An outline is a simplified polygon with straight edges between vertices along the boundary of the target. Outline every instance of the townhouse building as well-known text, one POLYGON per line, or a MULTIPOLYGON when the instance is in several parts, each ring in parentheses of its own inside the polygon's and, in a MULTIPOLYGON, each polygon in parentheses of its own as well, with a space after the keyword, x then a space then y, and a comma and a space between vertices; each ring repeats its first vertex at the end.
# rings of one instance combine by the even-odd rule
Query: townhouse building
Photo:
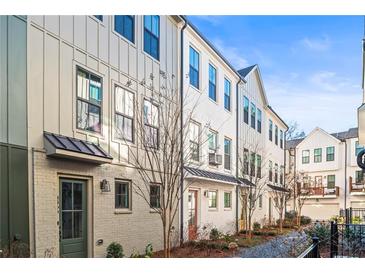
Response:
MULTIPOLYGON (((253 218, 253 222, 259 222, 261 225, 274 224, 278 217, 278 213, 274 208, 272 191, 288 191, 284 186, 284 179, 285 154, 284 147, 285 133, 289 127, 285 123, 269 104, 262 78, 260 70, 258 65, 254 65, 238 71, 246 82, 243 89, 239 90, 238 109, 238 145, 239 177, 264 186, 260 196, 257 200, 257 204, 253 218)), ((247 217, 240 206, 240 212, 241 228, 244 228, 247 221, 247 217)), ((247 197, 241 197, 244 201, 247 197)))
MULTIPOLYGON (((362 171, 357 165, 356 156, 363 148, 358 141, 358 128, 351 128, 347 131, 330 134, 322 129, 317 127, 309 134, 304 138, 292 140, 288 141, 286 145, 286 172, 295 176, 302 174, 297 182, 299 194, 304 200, 304 204, 302 210, 302 214, 310 217, 315 220, 326 220, 334 216, 339 214, 340 209, 351 208, 364 208, 365 204, 365 188, 362 171)), ((288 208, 293 209, 293 202, 289 201, 288 208)))

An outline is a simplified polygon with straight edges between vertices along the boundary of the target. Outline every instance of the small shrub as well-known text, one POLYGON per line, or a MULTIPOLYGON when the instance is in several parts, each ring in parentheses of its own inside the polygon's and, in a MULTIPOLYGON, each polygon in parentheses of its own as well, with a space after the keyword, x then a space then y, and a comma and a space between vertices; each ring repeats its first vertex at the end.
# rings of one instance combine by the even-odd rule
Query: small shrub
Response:
POLYGON ((223 237, 224 241, 229 242, 231 242, 233 238, 232 237, 230 234, 224 234, 223 237))
POLYGON ((145 251, 145 257, 149 257, 148 258, 152 257, 153 253, 153 248, 151 243, 150 243, 146 246, 145 251))
POLYGON ((311 219, 310 217, 306 216, 301 216, 301 225, 306 225, 310 224, 312 220, 311 219))
POLYGON ((359 216, 355 216, 353 217, 352 218, 352 224, 361 224, 362 222, 362 218, 359 216))
POLYGON ((324 244, 322 243, 328 242, 328 239, 330 239, 330 225, 327 223, 321 223, 317 222, 312 226, 304 230, 307 235, 312 238, 313 237, 315 236, 319 238, 320 243, 324 244))
POLYGON ((331 217, 330 220, 331 221, 333 221, 339 224, 344 224, 345 222, 345 217, 337 215, 335 215, 331 217))
POLYGON ((261 227, 260 223, 256 222, 254 222, 253 225, 253 229, 254 231, 258 231, 261 227))
POLYGON ((211 228, 210 234, 209 236, 210 240, 216 240, 220 239, 221 235, 222 235, 217 228, 213 228, 212 230, 211 228))
POLYGON ((286 212, 285 213, 285 218, 283 219, 287 219, 289 221, 294 221, 297 217, 297 212, 293 210, 286 212))
POLYGON ((106 257, 109 258, 120 258, 124 257, 123 251, 123 247, 119 243, 113 242, 107 247, 107 253, 106 257))

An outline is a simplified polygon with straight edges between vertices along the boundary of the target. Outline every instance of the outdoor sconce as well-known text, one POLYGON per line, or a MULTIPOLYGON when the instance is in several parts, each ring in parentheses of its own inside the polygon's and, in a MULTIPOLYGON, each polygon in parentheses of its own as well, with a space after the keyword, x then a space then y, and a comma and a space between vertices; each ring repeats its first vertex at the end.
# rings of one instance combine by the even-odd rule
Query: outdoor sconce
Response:
POLYGON ((100 183, 100 188, 102 192, 109 192, 111 191, 109 182, 105 179, 103 179, 100 183))

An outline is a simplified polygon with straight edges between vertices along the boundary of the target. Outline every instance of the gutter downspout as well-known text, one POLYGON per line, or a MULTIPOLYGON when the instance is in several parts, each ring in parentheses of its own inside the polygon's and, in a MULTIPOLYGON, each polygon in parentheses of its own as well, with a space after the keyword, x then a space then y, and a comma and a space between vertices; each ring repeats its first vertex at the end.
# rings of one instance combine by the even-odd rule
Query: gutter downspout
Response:
POLYGON ((183 100, 184 74, 184 49, 183 51, 184 45, 184 30, 187 26, 187 22, 184 18, 184 24, 181 30, 180 35, 181 35, 180 40, 180 113, 180 148, 181 152, 180 159, 181 163, 180 172, 180 244, 182 245, 184 241, 184 186, 184 158, 183 151, 184 147, 183 140, 184 140, 183 135, 183 100))
POLYGON ((346 211, 347 205, 347 156, 348 158, 347 153, 347 146, 346 139, 344 140, 345 148, 345 183, 344 192, 345 190, 344 199, 344 208, 346 211))
POLYGON ((32 160, 32 193, 33 199, 32 203, 33 227, 33 246, 34 258, 37 258, 36 249, 36 220, 35 211, 36 213, 35 206, 35 167, 34 168, 35 152, 34 148, 33 146, 31 150, 32 160))

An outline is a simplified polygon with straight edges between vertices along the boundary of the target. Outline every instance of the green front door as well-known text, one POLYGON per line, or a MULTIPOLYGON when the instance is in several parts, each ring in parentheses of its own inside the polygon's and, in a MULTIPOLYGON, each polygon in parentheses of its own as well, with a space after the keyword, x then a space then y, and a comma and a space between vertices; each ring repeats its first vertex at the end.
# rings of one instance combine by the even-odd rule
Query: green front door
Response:
POLYGON ((61 179, 60 186, 60 257, 73 257, 78 258, 87 257, 87 223, 86 182, 72 179, 61 179))

